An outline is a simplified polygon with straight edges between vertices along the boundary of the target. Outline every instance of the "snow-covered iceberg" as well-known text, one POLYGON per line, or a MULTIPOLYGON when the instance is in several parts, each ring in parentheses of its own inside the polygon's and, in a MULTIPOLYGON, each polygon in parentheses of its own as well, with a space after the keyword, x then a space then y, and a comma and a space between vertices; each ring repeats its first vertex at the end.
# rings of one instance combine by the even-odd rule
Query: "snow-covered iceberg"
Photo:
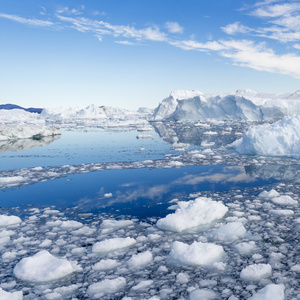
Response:
POLYGON ((58 127, 56 126, 46 126, 45 124, 41 123, 35 124, 18 123, 14 124, 4 124, 0 125, 0 141, 8 140, 27 139, 33 139, 38 140, 42 138, 42 137, 60 135, 60 131, 58 127))
POLYGON ((210 119, 235 120, 247 120, 251 121, 272 120, 277 120, 287 115, 294 114, 300 114, 300 91, 286 95, 276 95, 256 92, 248 89, 243 90, 238 90, 234 93, 230 94, 216 95, 205 95, 198 91, 194 91, 176 90, 171 92, 170 96, 164 99, 155 110, 152 117, 152 121, 167 120, 187 120, 192 121, 210 119))
POLYGON ((300 157, 300 115, 295 115, 293 116, 288 116, 272 124, 264 124, 257 126, 250 127, 246 133, 244 134, 242 138, 234 142, 233 145, 237 151, 241 154, 275 156, 289 156, 300 157))
POLYGON ((86 124, 90 122, 105 123, 111 125, 115 122, 119 125, 126 125, 143 123, 152 112, 152 110, 148 110, 145 108, 141 109, 138 111, 132 111, 124 109, 106 106, 101 106, 93 104, 81 109, 77 107, 68 107, 46 108, 41 112, 40 117, 51 123, 73 123, 80 122, 86 124))

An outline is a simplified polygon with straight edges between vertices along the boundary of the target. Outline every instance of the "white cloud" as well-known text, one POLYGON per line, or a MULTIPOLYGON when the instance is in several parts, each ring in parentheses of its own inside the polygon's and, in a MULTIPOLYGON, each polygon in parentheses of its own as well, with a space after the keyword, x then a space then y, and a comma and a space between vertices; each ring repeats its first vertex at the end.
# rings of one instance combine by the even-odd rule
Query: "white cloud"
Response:
POLYGON ((29 19, 20 17, 15 15, 11 15, 2 13, 0 13, 0 18, 4 18, 7 19, 20 23, 34 26, 41 27, 45 27, 54 25, 54 23, 50 21, 46 21, 37 19, 29 19))
POLYGON ((294 44, 293 47, 298 50, 300 50, 300 44, 294 44))
POLYGON ((279 55, 275 54, 273 50, 269 48, 266 48, 264 43, 256 44, 252 41, 246 40, 235 41, 234 39, 230 41, 222 41, 222 43, 227 49, 220 52, 221 56, 229 58, 239 65, 244 67, 248 67, 257 70, 261 71, 265 71, 282 74, 287 74, 300 79, 300 57, 293 54, 289 54, 279 55))
POLYGON ((234 22, 236 23, 229 24, 224 27, 221 27, 222 30, 226 33, 230 35, 233 35, 239 33, 247 33, 251 31, 251 29, 250 28, 243 25, 238 22, 234 22))
POLYGON ((136 45, 136 43, 133 43, 126 40, 127 41, 115 41, 115 43, 126 45, 136 45))
POLYGON ((119 37, 132 38, 138 40, 164 41, 166 41, 167 37, 165 33, 161 32, 157 26, 149 27, 142 29, 136 29, 135 27, 127 25, 113 25, 107 22, 102 21, 98 21, 86 18, 81 17, 79 18, 67 17, 60 15, 56 15, 60 20, 66 22, 71 23, 73 28, 81 32, 90 32, 95 33, 98 39, 104 35, 111 35, 115 37, 119 37))
POLYGON ((171 33, 183 33, 183 29, 184 30, 182 26, 181 26, 176 22, 166 22, 165 25, 166 29, 171 33))
POLYGON ((286 3, 282 4, 268 5, 264 7, 261 7, 257 9, 251 13, 252 15, 260 17, 279 17, 284 15, 289 14, 296 12, 300 10, 300 3, 286 3))
POLYGON ((218 51, 226 49, 224 47, 224 46, 217 41, 210 41, 206 43, 201 43, 194 40, 184 40, 182 41, 169 41, 168 43, 171 45, 175 46, 184 50, 188 50, 207 51, 218 51))

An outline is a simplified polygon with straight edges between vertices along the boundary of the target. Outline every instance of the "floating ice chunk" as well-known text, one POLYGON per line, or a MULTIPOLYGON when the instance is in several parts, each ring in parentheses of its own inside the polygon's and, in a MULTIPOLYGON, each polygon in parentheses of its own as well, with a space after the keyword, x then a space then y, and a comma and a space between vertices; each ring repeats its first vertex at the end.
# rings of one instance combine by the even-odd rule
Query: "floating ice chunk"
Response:
POLYGON ((117 229, 129 226, 134 224, 134 222, 130 220, 118 220, 120 221, 114 220, 104 220, 101 225, 101 228, 110 228, 117 229))
POLYGON ((68 296, 72 296, 70 295, 78 290, 78 286, 75 284, 71 284, 73 285, 59 287, 54 289, 53 292, 54 293, 48 294, 46 296, 48 299, 60 299, 58 300, 69 298, 68 296), (57 297, 59 298, 55 298, 55 295, 59 296, 57 297), (47 297, 48 295, 51 297, 47 297))
POLYGON ((144 280, 140 282, 136 285, 132 287, 132 290, 143 290, 149 286, 153 283, 153 280, 144 280))
POLYGON ((290 196, 286 195, 278 197, 276 197, 271 199, 271 201, 277 204, 282 205, 297 205, 298 203, 297 201, 292 199, 290 196))
POLYGON ((205 135, 218 135, 218 133, 213 131, 207 131, 202 133, 205 135))
POLYGON ((176 282, 178 282, 182 284, 190 282, 189 281, 189 275, 186 273, 180 272, 182 273, 177 274, 176 278, 176 282))
POLYGON ((153 259, 153 256, 151 252, 149 251, 144 251, 146 252, 139 253, 135 255, 132 256, 127 262, 128 267, 132 269, 141 268, 151 263, 153 259))
POLYGON ((210 243, 195 242, 190 245, 177 241, 175 241, 172 246, 171 252, 170 253, 170 257, 179 263, 187 265, 204 266, 209 266, 216 262, 221 261, 223 257, 224 253, 223 247, 221 246, 210 243))
POLYGON ((93 270, 101 271, 106 270, 110 270, 115 268, 119 266, 121 264, 117 261, 112 259, 104 259, 100 261, 93 266, 93 270))
POLYGON ((256 246, 254 241, 248 241, 250 242, 245 242, 239 243, 235 245, 235 249, 237 250, 239 254, 243 255, 247 255, 251 253, 255 250, 256 246))
POLYGON ((20 218, 16 216, 10 216, 4 215, 0 215, 0 227, 2 227, 14 225, 18 224, 22 222, 20 218))
POLYGON ((48 247, 52 245, 52 240, 46 239, 39 245, 40 248, 44 248, 48 247))
POLYGON ((209 198, 201 197, 194 200, 191 200, 187 202, 179 201, 178 204, 179 208, 174 213, 170 214, 163 218, 157 221, 157 227, 161 229, 166 230, 177 232, 181 232, 184 230, 198 226, 208 224, 212 222, 217 219, 221 219, 226 213, 228 209, 224 204, 220 202, 214 201, 209 198))
POLYGON ((10 251, 12 252, 6 251, 8 252, 3 253, 2 258, 4 261, 10 261, 15 259, 17 255, 18 254, 14 251, 10 251))
POLYGON ((220 227, 214 231, 212 233, 212 237, 218 240, 227 241, 233 241, 239 238, 244 236, 246 232, 246 230, 242 223, 240 222, 231 222, 220 227))
POLYGON ((15 276, 20 279, 25 281, 40 282, 45 282, 59 279, 73 273, 76 269, 68 260, 56 258, 47 251, 43 250, 31 257, 23 258, 15 267, 13 271, 15 276))
POLYGON ((270 213, 274 215, 281 216, 290 216, 294 215, 294 211, 290 210, 279 209, 277 210, 270 210, 270 213))
POLYGON ((281 195, 275 190, 273 189, 268 192, 266 191, 261 192, 258 196, 258 197, 263 198, 269 198, 267 199, 271 198, 278 197, 281 195))
POLYGON ((123 277, 119 277, 115 279, 103 279, 105 280, 90 285, 87 290, 87 293, 91 296, 98 298, 102 297, 107 294, 111 294, 116 292, 126 286, 126 279, 123 277))
POLYGON ((73 230, 81 228, 84 225, 81 223, 76 221, 70 220, 66 221, 63 221, 61 225, 61 228, 64 229, 69 230, 73 230))
POLYGON ((44 225, 51 227, 56 227, 61 226, 62 222, 61 220, 58 220, 54 221, 50 221, 46 222, 46 224, 44 225))
POLYGON ((12 293, 4 291, 1 287, 0 290, 0 299, 3 300, 21 300, 23 299, 23 295, 22 291, 12 292, 12 293))
POLYGON ((74 235, 79 236, 89 236, 94 234, 96 230, 95 228, 91 228, 87 226, 84 226, 82 227, 77 230, 70 232, 74 235))
POLYGON ((284 300, 285 298, 284 294, 285 286, 282 284, 268 284, 268 285, 263 288, 264 289, 259 290, 256 294, 249 298, 249 300, 284 300))
POLYGON ((300 264, 297 264, 293 266, 292 265, 291 270, 294 272, 300 272, 300 264))
POLYGON ((154 137, 151 135, 137 135, 136 138, 139 139, 151 139, 154 137))
POLYGON ((242 270, 240 275, 241 279, 242 279, 246 281, 259 281, 262 279, 270 277, 272 274, 272 269, 270 264, 254 264, 246 267, 242 270))
POLYGON ((5 236, 5 237, 0 238, 0 248, 2 248, 2 247, 10 242, 10 237, 9 236, 5 236))
POLYGON ((11 176, 9 177, 0 177, 0 187, 8 187, 17 185, 23 182, 23 181, 27 181, 25 180, 27 179, 21 176, 11 176))
POLYGON ((116 238, 108 239, 98 242, 92 246, 92 252, 97 253, 102 253, 114 251, 124 248, 130 247, 136 244, 136 240, 132 238, 129 237, 125 238, 116 238))
POLYGON ((219 299, 219 296, 213 291, 205 289, 196 289, 191 292, 190 291, 189 298, 191 300, 201 300, 199 299, 208 300, 219 299))
POLYGON ((185 165, 181 162, 177 161, 170 161, 169 164, 170 167, 175 167, 176 168, 184 166, 185 165))
POLYGON ((14 235, 15 233, 15 231, 9 230, 2 230, 0 233, 0 238, 14 235))

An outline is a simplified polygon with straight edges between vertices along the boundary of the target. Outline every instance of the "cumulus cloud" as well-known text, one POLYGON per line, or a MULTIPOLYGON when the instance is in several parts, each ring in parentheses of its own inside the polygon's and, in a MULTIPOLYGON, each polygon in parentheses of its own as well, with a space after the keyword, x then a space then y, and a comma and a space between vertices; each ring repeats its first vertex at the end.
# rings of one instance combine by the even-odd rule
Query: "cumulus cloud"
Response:
POLYGON ((171 33, 183 33, 183 29, 184 30, 182 26, 181 26, 176 22, 166 22, 165 25, 166 29, 171 33))

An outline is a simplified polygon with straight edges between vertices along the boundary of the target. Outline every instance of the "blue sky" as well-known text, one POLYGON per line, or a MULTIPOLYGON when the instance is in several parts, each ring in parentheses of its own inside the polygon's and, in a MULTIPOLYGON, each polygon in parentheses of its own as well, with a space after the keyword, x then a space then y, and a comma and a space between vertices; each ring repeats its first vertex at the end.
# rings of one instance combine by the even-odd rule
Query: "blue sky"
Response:
POLYGON ((248 88, 263 92, 278 93, 294 92, 300 88, 300 1, 262 0, 258 1, 216 0, 205 1, 193 0, 97 0, 92 1, 2 0, 0 7, 0 103, 14 103, 27 107, 86 106, 92 103, 134 109, 144 106, 153 108, 174 89, 196 89, 206 93, 232 92, 240 88, 248 88))

